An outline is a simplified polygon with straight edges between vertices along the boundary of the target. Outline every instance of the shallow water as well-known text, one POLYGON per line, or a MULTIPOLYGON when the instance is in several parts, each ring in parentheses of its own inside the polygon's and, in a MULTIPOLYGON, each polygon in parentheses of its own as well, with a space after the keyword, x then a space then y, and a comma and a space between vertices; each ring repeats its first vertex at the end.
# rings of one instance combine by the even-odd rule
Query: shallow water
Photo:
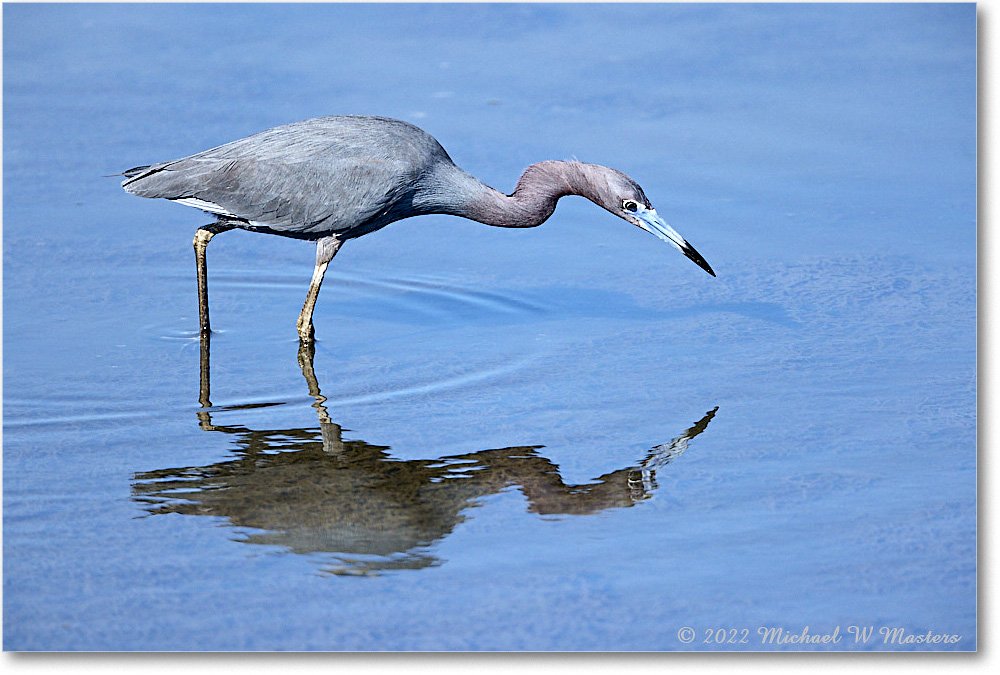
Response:
POLYGON ((777 6, 335 6, 4 5, 4 649, 11 650, 291 649, 382 650, 970 650, 976 648, 976 280, 975 9, 973 5, 777 6), (108 173, 201 150, 280 123, 338 112, 378 114, 411 120, 436 135, 460 166, 506 192, 533 160, 574 157, 623 169, 719 272, 714 280, 666 245, 579 199, 566 199, 543 227, 512 232, 442 216, 404 221, 345 245, 329 271, 316 309, 316 350, 300 350, 294 326, 314 263, 309 244, 237 231, 218 236, 208 249, 213 333, 210 344, 199 341, 191 236, 208 219, 192 209, 130 197, 108 173), (813 645, 767 635, 837 637, 813 645))

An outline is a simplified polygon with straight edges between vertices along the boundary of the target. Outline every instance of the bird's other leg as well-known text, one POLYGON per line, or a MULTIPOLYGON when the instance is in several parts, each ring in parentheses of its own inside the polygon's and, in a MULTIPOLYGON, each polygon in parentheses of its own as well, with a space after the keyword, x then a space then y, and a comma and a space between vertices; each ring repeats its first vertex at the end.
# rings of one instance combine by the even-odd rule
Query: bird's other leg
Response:
POLYGON ((317 247, 316 264, 305 302, 297 323, 297 328, 301 342, 309 342, 313 341, 314 331, 312 320, 312 315, 325 272, 329 263, 335 255, 341 245, 342 241, 334 236, 328 236, 317 241, 317 247))
POLYGON ((193 242, 196 258, 199 306, 200 333, 204 335, 210 332, 210 327, 208 301, 207 273, 206 249, 210 240, 217 234, 235 228, 222 222, 204 226, 197 230, 193 242))

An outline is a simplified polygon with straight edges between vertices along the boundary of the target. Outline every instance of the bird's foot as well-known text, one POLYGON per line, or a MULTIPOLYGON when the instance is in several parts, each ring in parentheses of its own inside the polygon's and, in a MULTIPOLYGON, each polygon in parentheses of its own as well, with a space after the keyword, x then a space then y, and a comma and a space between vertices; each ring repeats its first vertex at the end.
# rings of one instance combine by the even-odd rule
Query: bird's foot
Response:
POLYGON ((301 343, 306 344, 312 343, 314 340, 314 328, 312 322, 304 323, 300 321, 297 324, 297 329, 301 343))

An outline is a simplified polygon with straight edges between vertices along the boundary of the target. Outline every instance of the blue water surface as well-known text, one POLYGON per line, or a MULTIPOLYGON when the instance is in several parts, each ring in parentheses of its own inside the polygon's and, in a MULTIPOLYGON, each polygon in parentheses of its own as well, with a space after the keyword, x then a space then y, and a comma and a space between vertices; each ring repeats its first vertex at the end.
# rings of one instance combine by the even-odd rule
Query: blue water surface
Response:
POLYGON ((976 650, 976 12, 975 5, 304 5, 8 4, 3 7, 3 640, 5 650, 976 650), (624 170, 719 273, 714 279, 668 246, 580 198, 566 198, 542 228, 509 231, 442 215, 406 220, 346 244, 331 265, 316 308, 316 349, 300 350, 294 326, 315 260, 306 242, 234 230, 214 238, 208 252, 213 328, 210 344, 199 340, 191 237, 210 218, 194 209, 128 196, 111 173, 187 155, 285 122, 346 112, 406 119, 433 134, 461 167, 507 193, 532 161, 575 158, 624 170))

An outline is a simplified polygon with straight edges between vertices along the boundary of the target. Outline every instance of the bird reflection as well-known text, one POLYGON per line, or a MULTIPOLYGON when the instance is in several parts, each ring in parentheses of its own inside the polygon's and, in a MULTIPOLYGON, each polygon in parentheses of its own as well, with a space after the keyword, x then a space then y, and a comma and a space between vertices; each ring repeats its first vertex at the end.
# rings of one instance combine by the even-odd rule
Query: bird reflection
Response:
POLYGON ((241 534, 243 543, 279 546, 298 554, 320 554, 322 573, 367 575, 395 569, 418 569, 441 564, 431 547, 451 533, 482 498, 516 486, 528 500, 528 511, 542 515, 586 515, 612 508, 629 507, 650 497, 656 487, 655 472, 679 457, 716 414, 716 407, 672 441, 649 449, 638 462, 579 485, 566 485, 557 466, 538 452, 542 446, 518 446, 429 459, 403 460, 392 458, 387 447, 342 438, 341 427, 330 421, 313 367, 313 343, 301 343, 298 359, 319 416, 319 428, 256 430, 237 425, 214 425, 210 413, 209 335, 202 338, 200 428, 233 435, 236 443, 235 457, 206 466, 165 469, 135 474, 132 495, 151 515, 169 513, 225 517, 233 526, 249 529, 241 534))

